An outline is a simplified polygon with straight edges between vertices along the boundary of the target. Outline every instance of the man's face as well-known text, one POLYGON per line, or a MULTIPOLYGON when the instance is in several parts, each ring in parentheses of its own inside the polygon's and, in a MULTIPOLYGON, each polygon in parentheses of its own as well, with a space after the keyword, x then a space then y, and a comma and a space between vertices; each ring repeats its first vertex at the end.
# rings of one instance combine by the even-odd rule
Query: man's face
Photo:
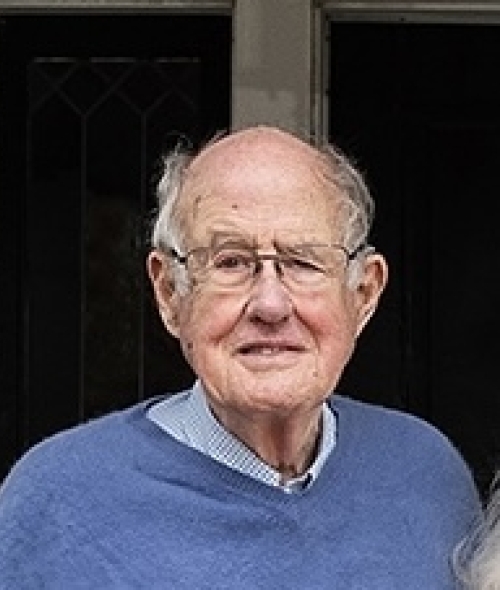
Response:
MULTIPOLYGON (((359 297, 346 284, 347 276, 331 277, 321 286, 308 289, 293 289, 283 282, 270 261, 266 261, 255 278, 248 285, 230 288, 213 284, 208 278, 196 279, 187 294, 175 295, 172 300, 176 322, 175 330, 187 359, 202 382, 214 409, 246 416, 263 412, 280 416, 317 407, 331 392, 352 352, 360 324, 359 297)), ((259 141, 257 135, 244 142, 230 138, 211 148, 192 165, 184 187, 182 212, 187 225, 186 250, 229 240, 255 247, 259 253, 276 253, 276 245, 291 246, 310 242, 328 244, 342 241, 338 232, 336 200, 328 193, 312 149, 282 136, 259 141)))

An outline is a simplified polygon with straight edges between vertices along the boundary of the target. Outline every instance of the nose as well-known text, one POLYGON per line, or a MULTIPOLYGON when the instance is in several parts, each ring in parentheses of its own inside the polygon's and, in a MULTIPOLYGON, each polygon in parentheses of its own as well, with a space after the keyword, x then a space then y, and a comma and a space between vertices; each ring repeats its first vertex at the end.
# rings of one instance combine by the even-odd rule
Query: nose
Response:
POLYGON ((261 260, 259 271, 255 276, 247 306, 247 312, 252 319, 270 324, 274 324, 282 322, 292 315, 293 305, 286 287, 283 283, 281 277, 281 270, 275 260, 268 260, 261 260))

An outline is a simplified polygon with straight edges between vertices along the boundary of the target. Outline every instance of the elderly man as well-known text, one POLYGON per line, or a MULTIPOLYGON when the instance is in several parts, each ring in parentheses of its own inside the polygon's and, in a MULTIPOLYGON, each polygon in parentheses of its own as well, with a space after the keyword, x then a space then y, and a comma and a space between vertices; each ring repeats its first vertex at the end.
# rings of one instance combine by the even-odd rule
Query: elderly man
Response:
POLYGON ((449 556, 479 510, 478 496, 468 468, 452 445, 434 428, 409 415, 361 403, 333 392, 362 330, 376 308, 387 279, 386 259, 366 243, 373 215, 373 202, 359 173, 332 146, 315 147, 290 134, 273 128, 255 127, 217 138, 195 155, 175 153, 165 159, 165 172, 158 188, 159 206, 147 265, 160 315, 167 329, 176 336, 198 379, 190 390, 157 398, 60 434, 35 447, 14 467, 0 494, 0 588, 135 588, 189 590, 317 589, 442 590, 454 588, 449 556))

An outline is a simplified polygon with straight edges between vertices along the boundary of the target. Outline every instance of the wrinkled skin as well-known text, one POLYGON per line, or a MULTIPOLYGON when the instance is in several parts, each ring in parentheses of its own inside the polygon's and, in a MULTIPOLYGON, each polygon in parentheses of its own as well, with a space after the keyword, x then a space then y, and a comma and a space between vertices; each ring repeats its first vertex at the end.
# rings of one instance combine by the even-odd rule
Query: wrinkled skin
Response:
MULTIPOLYGON (((170 332, 179 338, 184 354, 205 388, 210 406, 220 421, 267 463, 282 471, 285 478, 300 474, 308 467, 318 436, 322 403, 331 393, 352 353, 358 336, 376 307, 387 278, 386 261, 378 253, 368 256, 358 285, 349 287, 345 276, 331 278, 326 286, 306 292, 293 291, 283 283, 270 262, 266 262, 253 284, 245 288, 224 289, 203 282, 193 285, 186 295, 174 289, 163 254, 153 251, 148 260, 148 268, 163 321, 170 332)), ((240 238, 258 247, 260 253, 273 253, 276 245, 306 242, 334 243, 343 241, 338 200, 325 180, 316 150, 287 134, 271 128, 255 128, 230 135, 204 150, 190 165, 181 197, 181 209, 187 233, 186 249, 206 245, 226 234, 240 238)))

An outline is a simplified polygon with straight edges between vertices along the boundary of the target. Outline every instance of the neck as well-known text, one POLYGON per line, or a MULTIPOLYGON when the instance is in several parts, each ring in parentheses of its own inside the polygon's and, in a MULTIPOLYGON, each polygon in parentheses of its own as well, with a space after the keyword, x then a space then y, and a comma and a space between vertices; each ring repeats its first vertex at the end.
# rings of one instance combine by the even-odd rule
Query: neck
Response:
POLYGON ((313 462, 317 454, 322 422, 321 407, 305 412, 296 412, 291 415, 282 416, 270 415, 251 415, 231 412, 226 409, 212 408, 213 413, 222 425, 256 454, 260 459, 280 473, 282 483, 304 474, 313 462))

